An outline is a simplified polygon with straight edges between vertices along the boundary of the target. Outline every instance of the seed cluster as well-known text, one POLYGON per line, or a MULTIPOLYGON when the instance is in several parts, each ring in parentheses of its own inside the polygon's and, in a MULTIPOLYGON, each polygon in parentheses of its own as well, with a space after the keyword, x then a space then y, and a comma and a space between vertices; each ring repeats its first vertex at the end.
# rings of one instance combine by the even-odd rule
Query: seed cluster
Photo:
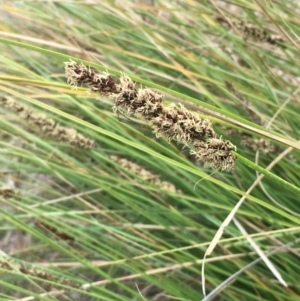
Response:
POLYGON ((118 156, 110 156, 111 160, 118 163, 119 164, 125 169, 130 172, 134 174, 143 180, 147 181, 160 188, 163 190, 175 193, 175 192, 180 193, 181 193, 181 191, 176 189, 176 187, 171 183, 166 181, 162 181, 160 180, 160 176, 156 174, 129 160, 118 156))
POLYGON ((29 268, 22 264, 20 264, 13 262, 8 261, 0 260, 0 267, 7 270, 12 271, 18 271, 22 274, 35 277, 53 282, 57 284, 61 284, 74 288, 81 288, 81 285, 78 284, 70 280, 66 279, 61 279, 61 277, 58 277, 51 274, 51 273, 35 269, 36 268, 29 268))
POLYGON ((39 130, 47 136, 49 136, 60 141, 67 142, 77 147, 86 148, 92 148, 94 144, 94 141, 85 137, 74 129, 61 126, 52 119, 43 114, 37 112, 31 109, 26 107, 20 103, 14 100, 4 97, 0 97, 0 104, 14 111, 23 119, 39 128, 39 130))
POLYGON ((9 187, 0 187, 0 196, 4 198, 5 199, 13 197, 13 196, 17 195, 17 192, 13 189, 9 187))
POLYGON ((163 95, 149 88, 136 88, 136 84, 126 75, 121 76, 117 85, 112 76, 107 73, 100 73, 82 64, 77 64, 75 61, 65 62, 66 75, 68 82, 75 87, 84 85, 88 87, 91 92, 96 92, 101 95, 112 96, 114 99, 113 111, 116 112, 121 109, 129 115, 134 115, 148 122, 153 129, 157 137, 166 137, 169 141, 174 140, 191 148, 191 153, 195 155, 198 160, 208 167, 230 171, 234 170, 236 157, 230 152, 236 148, 230 141, 225 141, 217 137, 212 127, 211 122, 207 119, 201 119, 196 113, 188 111, 183 105, 178 106, 174 104, 167 106, 162 105, 163 95))
POLYGON ((230 22, 226 19, 220 16, 216 18, 216 21, 227 26, 231 26, 231 24, 242 33, 243 33, 245 39, 250 38, 251 38, 257 41, 266 42, 272 45, 285 46, 282 44, 286 41, 279 35, 275 35, 270 33, 268 30, 260 28, 258 26, 242 21, 237 21, 231 20, 231 22, 230 22))

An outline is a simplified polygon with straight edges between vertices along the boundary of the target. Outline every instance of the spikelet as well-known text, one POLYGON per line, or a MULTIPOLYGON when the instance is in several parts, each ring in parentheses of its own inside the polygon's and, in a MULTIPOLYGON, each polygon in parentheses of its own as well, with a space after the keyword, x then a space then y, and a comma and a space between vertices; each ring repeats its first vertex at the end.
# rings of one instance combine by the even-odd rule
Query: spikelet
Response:
POLYGON ((154 185, 162 189, 163 190, 168 191, 173 193, 178 192, 176 193, 181 193, 181 191, 177 189, 176 188, 172 183, 165 181, 161 181, 159 176, 137 164, 127 159, 117 156, 109 156, 112 161, 116 162, 121 165, 125 169, 134 174, 140 178, 146 181, 148 181, 154 185))
POLYGON ((247 38, 251 38, 256 41, 261 42, 266 42, 272 45, 275 45, 285 47, 283 43, 285 42, 284 38, 279 35, 271 34, 268 30, 260 28, 257 26, 250 23, 247 23, 243 21, 237 21, 231 20, 230 22, 224 18, 220 16, 216 18, 216 21, 227 26, 227 27, 231 26, 231 24, 242 33, 244 38, 247 39, 247 38))
POLYGON ((4 97, 0 97, 0 104, 12 110, 17 113, 20 118, 24 119, 29 123, 36 126, 39 130, 47 136, 51 137, 60 141, 67 142, 77 147, 86 148, 90 149, 94 146, 94 141, 85 137, 74 129, 61 126, 52 119, 43 114, 37 112, 31 109, 26 107, 20 103, 14 100, 4 97))

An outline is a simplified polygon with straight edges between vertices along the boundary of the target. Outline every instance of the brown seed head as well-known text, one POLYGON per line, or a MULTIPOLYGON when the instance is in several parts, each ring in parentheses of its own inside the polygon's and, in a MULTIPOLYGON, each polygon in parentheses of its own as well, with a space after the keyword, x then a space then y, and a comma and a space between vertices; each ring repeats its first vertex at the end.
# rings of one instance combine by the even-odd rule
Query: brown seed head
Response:
POLYGON ((5 98, 6 97, 0 97, 0 103, 6 107, 14 111, 23 119, 27 121, 27 122, 36 126, 47 136, 57 139, 57 140, 67 142, 75 146, 83 148, 92 148, 94 144, 94 140, 89 139, 85 137, 74 129, 61 126, 52 119, 43 114, 37 112, 31 109, 24 106, 20 103, 14 100, 5 98))
POLYGON ((70 62, 65 62, 65 75, 69 84, 75 87, 84 85, 88 87, 91 92, 96 92, 102 95, 109 95, 112 93, 116 93, 119 91, 119 87, 115 82, 112 76, 107 73, 102 74, 82 64, 79 64, 73 61, 68 61, 70 62))
POLYGON ((245 21, 235 21, 231 20, 230 23, 228 20, 221 16, 220 16, 216 18, 216 21, 227 26, 230 26, 231 24, 236 28, 243 34, 244 38, 251 38, 256 41, 265 42, 266 42, 272 45, 276 45, 280 46, 285 47, 282 43, 286 42, 283 37, 279 35, 275 35, 270 33, 269 30, 263 29, 253 24, 244 22, 245 21))
MULTIPOLYGON (((202 162, 207 166, 221 169, 222 170, 233 170, 235 163, 235 156, 230 153, 235 147, 228 141, 224 141, 221 139, 217 139, 211 123, 208 119, 202 119, 195 113, 189 111, 182 105, 176 106, 174 103, 165 108, 162 103, 163 95, 149 88, 141 88, 137 89, 134 83, 128 76, 124 75, 120 77, 120 84, 114 84, 114 88, 109 90, 109 96, 114 94, 114 102, 113 111, 117 112, 121 106, 128 114, 133 114, 145 120, 152 126, 157 137, 164 136, 170 141, 175 140, 179 143, 191 146, 193 154, 202 162)), ((66 74, 69 83, 74 85, 85 84, 89 87, 96 87, 91 89, 100 92, 103 90, 102 85, 103 81, 93 74, 91 70, 83 65, 79 65, 73 62, 68 62, 66 65, 66 74)), ((106 78, 112 78, 107 73, 106 78)), ((103 82, 115 82, 111 79, 108 81, 103 82)))
POLYGON ((200 142, 194 146, 194 149, 190 152, 195 155, 198 160, 203 163, 205 167, 219 169, 222 171, 233 171, 235 168, 235 163, 236 157, 230 152, 237 148, 229 141, 225 141, 217 138, 213 138, 208 140, 207 142, 200 142))
POLYGON ((130 172, 131 172, 140 178, 149 182, 162 189, 171 192, 183 193, 179 190, 175 187, 172 183, 166 181, 162 181, 160 180, 160 176, 156 174, 129 160, 116 156, 110 156, 110 159, 118 163, 123 167, 130 172))

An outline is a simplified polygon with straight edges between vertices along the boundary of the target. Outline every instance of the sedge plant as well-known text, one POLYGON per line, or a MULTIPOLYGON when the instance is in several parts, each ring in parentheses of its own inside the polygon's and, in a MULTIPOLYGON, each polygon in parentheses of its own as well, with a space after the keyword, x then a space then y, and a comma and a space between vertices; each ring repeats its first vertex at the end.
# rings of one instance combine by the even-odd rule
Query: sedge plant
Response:
POLYGON ((33 1, 27 2, 9 1, 1 3, 0 56, 1 65, 0 126, 1 131, 0 246, 1 300, 123 300, 290 300, 300 300, 298 258, 300 213, 299 208, 300 185, 298 68, 299 5, 295 2, 231 1, 106 1, 33 1))

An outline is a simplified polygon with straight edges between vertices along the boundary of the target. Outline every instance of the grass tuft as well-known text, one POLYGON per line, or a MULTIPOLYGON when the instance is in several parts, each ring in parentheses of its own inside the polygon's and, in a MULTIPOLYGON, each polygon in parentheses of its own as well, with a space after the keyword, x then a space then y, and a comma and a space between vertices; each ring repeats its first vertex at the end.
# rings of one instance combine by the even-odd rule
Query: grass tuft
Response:
POLYGON ((0 114, 0 185, 0 300, 92 301, 167 300, 212 300, 233 301, 248 300, 297 301, 300 294, 298 261, 300 213, 299 205, 300 185, 299 103, 298 38, 300 34, 299 19, 300 7, 297 1, 176 1, 156 0, 104 1, 6 1, 0 4, 1 83, 0 114))

